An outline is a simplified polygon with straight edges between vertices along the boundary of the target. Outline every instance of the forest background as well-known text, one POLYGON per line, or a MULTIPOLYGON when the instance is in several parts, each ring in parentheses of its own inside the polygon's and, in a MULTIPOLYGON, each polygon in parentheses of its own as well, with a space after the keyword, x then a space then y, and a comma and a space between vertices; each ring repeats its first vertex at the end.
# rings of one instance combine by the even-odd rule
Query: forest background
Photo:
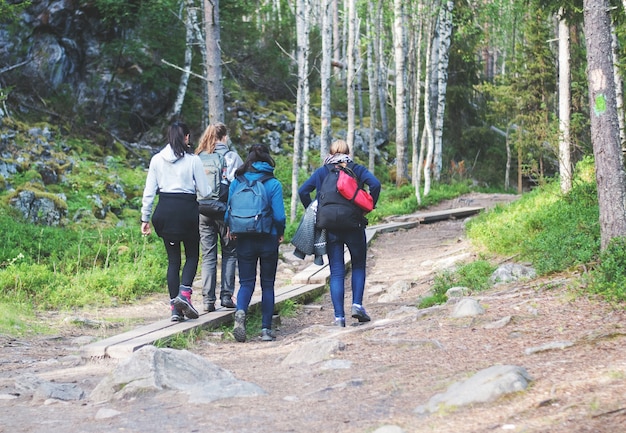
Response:
POLYGON ((142 239, 136 226, 147 161, 163 144, 164 127, 178 117, 192 125, 197 138, 209 121, 225 121, 233 144, 243 155, 249 143, 266 142, 276 157, 293 232, 302 212, 294 191, 319 163, 333 138, 346 138, 357 161, 369 166, 385 184, 380 206, 369 216, 372 224, 389 215, 410 212, 435 201, 478 188, 524 193, 537 186, 567 205, 586 204, 588 245, 572 244, 581 256, 544 270, 550 272, 578 264, 596 263, 613 240, 626 235, 625 188, 622 155, 624 140, 622 88, 625 3, 512 0, 475 2, 371 1, 236 1, 224 3, 192 0, 127 1, 99 0, 72 2, 30 0, 0 2, 0 94, 2 230, 7 241, 0 249, 0 291, 10 310, 70 307, 128 301, 162 289, 163 259, 157 239, 142 239))

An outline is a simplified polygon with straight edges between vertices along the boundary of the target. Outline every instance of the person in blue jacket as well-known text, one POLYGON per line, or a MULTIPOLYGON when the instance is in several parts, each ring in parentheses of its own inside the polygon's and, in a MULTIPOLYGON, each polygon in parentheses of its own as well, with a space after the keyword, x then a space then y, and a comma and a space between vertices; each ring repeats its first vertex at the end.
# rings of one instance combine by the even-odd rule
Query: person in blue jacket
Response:
MULTIPOLYGON (((271 328, 275 302, 274 287, 278 261, 279 244, 283 242, 286 219, 283 197, 283 188, 281 182, 273 176, 264 182, 265 190, 271 204, 273 223, 270 234, 240 234, 236 236, 237 241, 237 258, 240 287, 238 292, 233 333, 235 338, 239 342, 246 342, 246 314, 256 285, 257 264, 260 263, 260 282, 262 293, 261 307, 262 311, 262 328, 261 339, 266 342, 276 339, 271 328)), ((250 149, 244 164, 236 170, 235 177, 230 186, 229 202, 241 181, 236 177, 243 176, 250 181, 259 179, 265 175, 274 173, 275 162, 266 146, 261 144, 253 144, 250 149)), ((229 220, 228 205, 225 220, 229 220)), ((236 237, 229 232, 229 236, 236 237)))
MULTIPOLYGON (((351 257, 351 265, 352 299, 351 316, 361 322, 369 322, 370 318, 362 304, 365 286, 367 245, 364 224, 363 227, 338 230, 327 230, 327 240, 326 251, 328 258, 330 270, 330 291, 334 309, 334 325, 345 327, 345 319, 344 300, 345 288, 344 284, 346 269, 344 258, 344 246, 347 246, 351 257)), ((356 175, 359 182, 367 185, 375 204, 377 203, 381 189, 381 183, 367 168, 352 161, 348 144, 343 140, 336 140, 331 144, 330 153, 324 160, 324 165, 317 169, 299 188, 298 193, 300 200, 306 209, 312 201, 311 194, 314 190, 319 191, 325 178, 330 172, 326 165, 348 164, 356 175)))

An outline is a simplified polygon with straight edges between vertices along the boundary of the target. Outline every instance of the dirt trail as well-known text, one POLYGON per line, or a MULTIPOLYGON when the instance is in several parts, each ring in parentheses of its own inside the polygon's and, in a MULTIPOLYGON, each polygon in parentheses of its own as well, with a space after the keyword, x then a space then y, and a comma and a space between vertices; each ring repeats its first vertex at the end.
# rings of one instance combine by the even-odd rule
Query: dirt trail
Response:
MULTIPOLYGON (((58 327, 58 335, 14 340, 1 336, 0 387, 0 432, 164 432, 193 431, 270 433, 281 432, 372 432, 383 425, 394 424, 409 432, 482 432, 495 431, 569 433, 576 432, 626 432, 626 347, 624 343, 625 313, 571 293, 567 288, 570 275, 557 275, 535 281, 499 286, 474 296, 487 311, 483 316, 465 319, 450 319, 450 306, 443 306, 424 316, 402 313, 429 290, 435 272, 457 261, 477 256, 463 233, 463 221, 451 220, 377 236, 369 248, 365 305, 374 322, 342 329, 330 327, 332 308, 328 294, 293 317, 283 317, 277 340, 271 343, 252 340, 242 345, 218 333, 206 334, 190 350, 227 369, 240 379, 255 383, 268 392, 265 396, 222 400, 203 405, 188 404, 185 395, 168 392, 98 405, 88 399, 75 402, 44 401, 17 386, 28 374, 57 382, 74 382, 88 393, 113 368, 117 360, 83 360, 77 355, 79 347, 90 338, 108 336, 123 329, 92 329, 64 323, 65 313, 40 318, 58 327), (416 416, 414 409, 435 394, 479 370, 497 364, 523 365, 534 379, 529 390, 494 402, 425 417, 416 416), (307 341, 333 334, 346 348, 335 356, 350 368, 325 369, 322 365, 283 366, 280 361, 307 341), (404 284, 407 289, 400 298, 382 303, 384 291, 394 284, 404 284), (556 342, 572 342, 568 349, 541 351, 528 356, 525 350, 556 342), (504 328, 487 329, 483 326, 508 316, 512 318, 504 328), (120 412, 114 417, 98 419, 104 409, 120 412)), ((156 296, 135 305, 75 314, 92 320, 127 317, 131 326, 162 318, 165 301, 156 296)), ((489 207, 511 200, 506 196, 473 194, 462 199, 440 204, 435 210, 468 205, 489 207)), ((282 270, 280 278, 286 278, 306 263, 292 262, 292 268, 282 270)))

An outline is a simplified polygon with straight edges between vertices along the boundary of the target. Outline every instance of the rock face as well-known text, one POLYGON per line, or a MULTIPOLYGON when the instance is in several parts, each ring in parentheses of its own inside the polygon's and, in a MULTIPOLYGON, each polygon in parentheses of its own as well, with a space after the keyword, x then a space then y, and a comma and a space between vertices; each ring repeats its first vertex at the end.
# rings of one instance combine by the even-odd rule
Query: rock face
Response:
MULTIPOLYGON (((146 79, 147 74, 155 74, 152 68, 161 67, 159 57, 133 49, 129 43, 133 38, 133 30, 124 30, 117 26, 105 23, 92 2, 72 2, 60 0, 33 0, 21 15, 16 27, 8 23, 0 23, 0 64, 9 66, 22 65, 3 74, 4 86, 9 87, 14 86, 13 91, 29 100, 31 94, 44 99, 61 95, 67 101, 66 111, 58 113, 69 119, 78 116, 87 123, 116 124, 122 125, 122 129, 116 132, 126 139, 131 140, 147 130, 158 115, 166 111, 171 102, 168 96, 168 86, 163 85, 164 77, 154 76, 153 80, 146 79), (107 48, 119 43, 123 48, 116 51, 107 48)), ((35 102, 24 102, 22 107, 33 106, 35 102)))

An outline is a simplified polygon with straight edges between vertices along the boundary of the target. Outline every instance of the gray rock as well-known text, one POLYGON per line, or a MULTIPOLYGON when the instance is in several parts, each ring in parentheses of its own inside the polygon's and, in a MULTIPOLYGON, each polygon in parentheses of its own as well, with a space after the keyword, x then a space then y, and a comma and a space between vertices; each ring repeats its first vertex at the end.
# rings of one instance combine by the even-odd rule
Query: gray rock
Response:
POLYGON ((335 339, 317 339, 303 345, 294 350, 285 357, 282 362, 283 365, 306 364, 311 365, 328 359, 337 352, 345 349, 345 344, 335 339))
POLYGON ((424 405, 417 407, 415 411, 418 414, 434 413, 441 409, 452 408, 477 403, 484 403, 494 401, 503 395, 524 390, 532 380, 527 371, 522 367, 510 365, 499 365, 483 369, 465 381, 453 383, 444 393, 436 394, 424 405))
POLYGON ((183 392, 189 394, 189 402, 196 403, 205 403, 225 398, 260 395, 266 392, 256 385, 236 379, 229 371, 225 370, 201 357, 185 350, 165 349, 159 349, 153 346, 144 346, 119 364, 114 371, 102 380, 91 393, 90 398, 96 402, 131 398, 140 396, 147 393, 171 390, 183 392))
POLYGON ((468 317, 484 314, 485 311, 476 300, 469 298, 464 298, 456 304, 451 316, 455 318, 468 317))
POLYGON ((523 279, 531 279, 536 277, 536 271, 532 268, 517 264, 505 264, 497 268, 490 277, 490 282, 493 284, 502 283, 506 283, 523 279))
POLYGON ((561 342, 553 342, 545 344, 541 346, 528 348, 524 351, 526 355, 530 355, 536 353, 552 350, 561 350, 573 346, 573 343, 569 341, 565 341, 561 342))
POLYGON ((83 399, 86 393, 74 383, 59 383, 47 381, 33 375, 27 375, 21 376, 17 379, 15 384, 17 389, 23 391, 33 391, 33 399, 42 401, 50 399, 65 401, 74 401, 83 399))

